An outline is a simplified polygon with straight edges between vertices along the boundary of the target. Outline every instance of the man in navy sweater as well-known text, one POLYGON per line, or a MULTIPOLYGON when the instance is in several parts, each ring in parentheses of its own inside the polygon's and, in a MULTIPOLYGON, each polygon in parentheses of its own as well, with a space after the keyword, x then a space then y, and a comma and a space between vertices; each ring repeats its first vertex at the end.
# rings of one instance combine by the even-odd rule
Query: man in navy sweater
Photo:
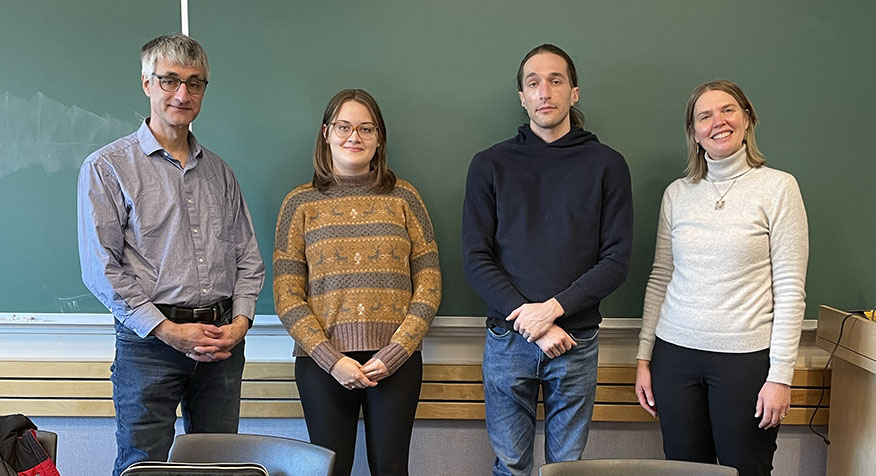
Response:
POLYGON ((531 121, 518 128, 518 135, 477 154, 471 163, 467 179, 463 218, 463 242, 466 278, 488 305, 487 332, 483 363, 487 427, 496 456, 492 475, 529 475, 532 469, 538 387, 543 389, 545 413, 545 454, 547 463, 580 459, 585 446, 595 397, 598 354, 599 303, 626 279, 632 242, 632 201, 628 166, 620 154, 597 140, 595 135, 582 129, 584 117, 573 107, 578 99, 577 74, 571 58, 560 48, 546 43, 530 51, 521 62, 517 77, 520 101, 531 121))

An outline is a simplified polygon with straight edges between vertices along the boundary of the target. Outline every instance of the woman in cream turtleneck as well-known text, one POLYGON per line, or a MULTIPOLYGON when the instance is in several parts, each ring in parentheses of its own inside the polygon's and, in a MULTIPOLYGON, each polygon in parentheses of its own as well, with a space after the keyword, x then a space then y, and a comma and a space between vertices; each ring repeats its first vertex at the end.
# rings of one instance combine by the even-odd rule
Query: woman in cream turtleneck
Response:
POLYGON ((737 84, 722 80, 701 84, 691 93, 685 117, 688 148, 687 176, 671 183, 664 192, 660 212, 654 263, 646 291, 638 355, 636 391, 640 404, 655 417, 659 411, 666 459, 719 463, 737 468, 741 476, 770 475, 779 425, 790 408, 790 385, 794 371, 805 304, 805 279, 808 257, 808 225, 801 194, 793 175, 764 166, 765 161, 756 144, 754 133, 758 120, 753 106, 737 84))

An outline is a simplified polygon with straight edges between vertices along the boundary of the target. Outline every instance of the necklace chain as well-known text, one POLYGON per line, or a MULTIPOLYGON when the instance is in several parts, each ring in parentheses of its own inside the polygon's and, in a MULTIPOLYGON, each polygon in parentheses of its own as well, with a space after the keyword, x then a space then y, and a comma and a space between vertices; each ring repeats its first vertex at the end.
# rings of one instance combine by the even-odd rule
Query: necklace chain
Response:
POLYGON ((715 210, 721 210, 725 207, 725 202, 724 198, 728 192, 732 189, 733 185, 736 183, 736 179, 734 179, 730 186, 724 193, 720 193, 720 192, 714 182, 710 182, 713 186, 716 192, 719 196, 715 203, 715 210))
POLYGON ((715 202, 715 210, 723 210, 726 202, 724 198, 729 192, 733 187, 738 179, 748 173, 752 169, 750 168, 744 172, 733 179, 729 187, 722 194, 720 191, 714 181, 709 181, 712 185, 715 191, 719 198, 715 202))

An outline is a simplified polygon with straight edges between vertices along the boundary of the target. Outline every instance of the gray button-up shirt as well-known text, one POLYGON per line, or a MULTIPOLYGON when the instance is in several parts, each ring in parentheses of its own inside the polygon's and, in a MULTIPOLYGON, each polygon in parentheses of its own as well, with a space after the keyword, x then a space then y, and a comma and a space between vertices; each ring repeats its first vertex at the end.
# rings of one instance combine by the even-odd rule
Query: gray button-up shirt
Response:
POLYGON ((199 144, 193 135, 189 135, 190 154, 184 168, 162 148, 149 129, 147 119, 137 131, 92 153, 81 166, 78 185, 79 252, 84 283, 121 323, 144 338, 165 318, 154 304, 166 304, 190 307, 206 306, 228 297, 233 298, 233 316, 242 315, 252 319, 257 298, 264 283, 265 270, 253 229, 251 218, 237 181, 230 167, 216 155, 199 144))

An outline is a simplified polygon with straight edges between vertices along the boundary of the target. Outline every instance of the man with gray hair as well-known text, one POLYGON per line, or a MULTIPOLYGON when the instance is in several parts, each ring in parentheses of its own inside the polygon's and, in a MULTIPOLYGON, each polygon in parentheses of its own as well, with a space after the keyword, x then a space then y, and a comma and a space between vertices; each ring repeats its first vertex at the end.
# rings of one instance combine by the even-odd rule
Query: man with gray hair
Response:
POLYGON ((113 472, 116 476, 133 463, 144 460, 166 460, 173 439, 177 405, 181 405, 185 432, 238 432, 241 380, 244 361, 244 336, 251 325, 257 299, 264 282, 264 268, 248 210, 234 174, 224 160, 200 145, 188 128, 199 112, 209 77, 207 56, 199 43, 181 34, 171 34, 153 39, 141 48, 142 89, 150 101, 150 114, 137 131, 92 153, 81 166, 78 187, 79 248, 83 282, 115 317, 116 354, 111 368, 118 451, 113 472))

